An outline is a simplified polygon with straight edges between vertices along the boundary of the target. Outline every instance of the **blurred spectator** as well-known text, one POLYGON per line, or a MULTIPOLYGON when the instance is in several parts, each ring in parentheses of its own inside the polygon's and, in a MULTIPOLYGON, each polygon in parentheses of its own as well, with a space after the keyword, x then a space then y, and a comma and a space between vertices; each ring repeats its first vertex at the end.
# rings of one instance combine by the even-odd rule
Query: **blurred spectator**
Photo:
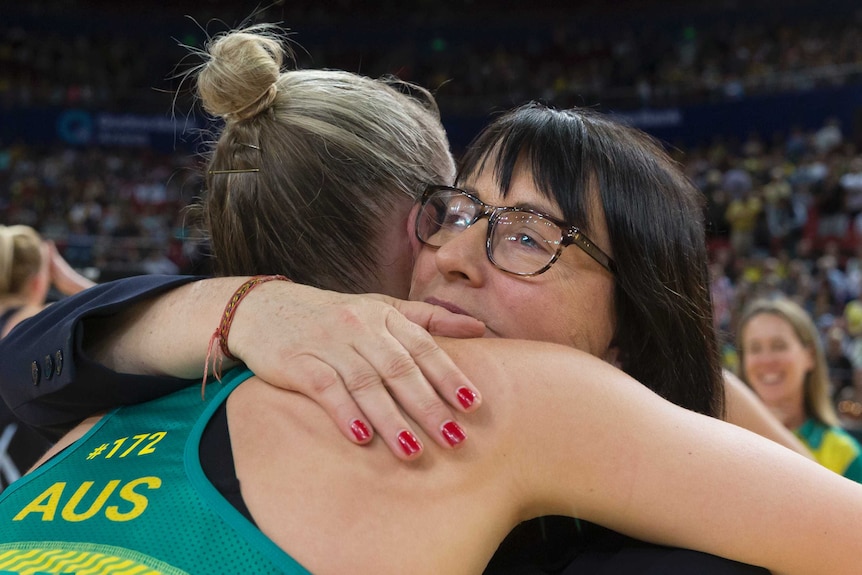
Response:
POLYGON ((858 300, 852 300, 846 305, 843 315, 848 340, 845 344, 846 355, 850 361, 852 367, 851 386, 845 386, 837 395, 838 410, 843 420, 850 426, 856 429, 862 428, 862 303, 858 300))
MULTIPOLYGON (((829 376, 833 386, 832 398, 838 398, 846 388, 851 388, 853 384, 853 365, 846 352, 849 341, 849 336, 841 324, 837 323, 828 327, 824 340, 824 351, 828 367, 829 376)), ((854 330, 859 330, 862 326, 856 326, 854 330)), ((862 334, 861 330, 857 335, 862 334)))
POLYGON ((755 231, 763 206, 760 197, 749 188, 739 188, 739 195, 730 201, 725 215, 730 228, 730 243, 736 255, 743 257, 750 255, 755 245, 755 231))
POLYGON ((179 274, 180 270, 179 266, 170 259, 165 252, 158 249, 147 249, 141 263, 141 269, 144 273, 151 274, 163 274, 172 275, 179 274))
POLYGON ((71 295, 93 285, 92 281, 75 271, 61 256, 52 242, 45 242, 32 227, 21 225, 0 226, 0 337, 4 336, 21 320, 36 313, 45 306, 49 291, 52 286, 64 295, 71 295))
POLYGON ((755 392, 776 416, 803 441, 822 465, 855 481, 862 482, 862 449, 855 439, 842 429, 832 403, 828 367, 819 335, 814 323, 802 307, 787 298, 779 297, 754 301, 747 307, 740 320, 738 342, 742 378, 755 392))
POLYGON ((841 146, 843 142, 843 136, 839 121, 835 118, 829 118, 826 122, 813 136, 813 143, 815 151, 820 154, 825 155, 841 146))
MULTIPOLYGON (((17 225, 13 226, 0 226, 0 337, 5 336, 17 323, 41 310, 45 305, 49 290, 53 286, 65 294, 72 294, 92 285, 91 281, 76 273, 61 257, 52 243, 43 241, 36 231, 28 226, 17 225)), ((50 445, 46 439, 15 419, 4 403, 0 401, 0 491, 23 474, 50 445)), ((32 368, 38 370, 54 370, 62 359, 51 354, 32 368)))
POLYGON ((821 241, 826 240, 840 238, 847 232, 849 221, 848 215, 845 211, 845 191, 840 182, 841 174, 830 170, 823 179, 816 181, 811 189, 814 200, 814 207, 818 224, 817 235, 821 241))

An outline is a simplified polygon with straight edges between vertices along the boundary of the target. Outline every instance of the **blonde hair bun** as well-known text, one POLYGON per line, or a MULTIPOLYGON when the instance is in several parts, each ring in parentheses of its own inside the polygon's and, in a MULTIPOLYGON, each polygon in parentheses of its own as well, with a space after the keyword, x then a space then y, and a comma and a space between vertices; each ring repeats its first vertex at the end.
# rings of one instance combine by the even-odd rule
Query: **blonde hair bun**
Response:
POLYGON ((286 47, 279 35, 270 26, 261 25, 215 37, 207 46, 208 58, 197 78, 198 91, 204 109, 209 113, 229 121, 240 121, 254 117, 272 104, 277 94, 277 84, 286 52, 286 47))

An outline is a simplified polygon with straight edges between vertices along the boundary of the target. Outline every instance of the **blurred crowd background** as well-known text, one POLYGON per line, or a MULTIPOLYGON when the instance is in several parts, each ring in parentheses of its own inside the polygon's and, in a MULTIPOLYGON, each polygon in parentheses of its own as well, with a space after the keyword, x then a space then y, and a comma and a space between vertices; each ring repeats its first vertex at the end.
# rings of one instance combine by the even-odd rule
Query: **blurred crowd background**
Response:
POLYGON ((196 150, 206 133, 206 121, 189 98, 182 77, 186 46, 202 46, 208 36, 247 22, 277 22, 292 30, 298 66, 340 68, 375 76, 393 74, 435 90, 456 154, 491 115, 533 98, 558 106, 584 105, 617 114, 661 138, 704 194, 717 326, 724 335, 726 365, 734 367, 738 358, 732 342, 740 308, 754 296, 777 290, 792 296, 813 315, 827 349, 836 403, 849 426, 862 422, 862 405, 855 394, 862 389, 862 5, 849 1, 677 0, 560 3, 543 0, 517 3, 491 0, 278 2, 262 5, 214 0, 188 3, 33 0, 3 7, 0 22, 0 224, 30 224, 55 243, 67 261, 99 282, 139 273, 208 273, 206 244, 182 209, 202 193, 196 150))

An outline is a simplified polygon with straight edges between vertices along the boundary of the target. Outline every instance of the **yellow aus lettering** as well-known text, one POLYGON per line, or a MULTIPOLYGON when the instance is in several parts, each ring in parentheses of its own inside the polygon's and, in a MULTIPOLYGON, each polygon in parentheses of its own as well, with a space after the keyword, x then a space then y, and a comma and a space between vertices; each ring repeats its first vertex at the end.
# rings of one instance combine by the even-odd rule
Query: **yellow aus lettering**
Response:
POLYGON ((19 521, 23 519, 31 513, 42 513, 42 521, 52 521, 59 505, 62 494, 66 484, 65 482, 57 482, 52 485, 20 511, 13 519, 13 521, 19 521))
POLYGON ((119 511, 118 506, 108 506, 105 511, 106 517, 110 520, 119 522, 132 520, 140 516, 146 509, 148 505, 148 499, 143 495, 136 492, 135 488, 140 485, 144 484, 150 490, 158 489, 161 485, 161 478, 151 476, 149 477, 144 477, 131 481, 122 487, 119 494, 121 498, 133 504, 132 509, 128 512, 123 513, 119 511))
MULTIPOLYGON (((138 487, 154 490, 161 487, 162 483, 160 477, 148 476, 132 480, 120 487, 118 494, 119 498, 133 505, 128 511, 121 511, 118 505, 106 505, 108 500, 121 484, 121 480, 110 480, 101 490, 90 505, 84 511, 77 508, 95 483, 91 481, 83 481, 62 507, 61 514, 62 519, 69 522, 81 522, 92 518, 103 509, 107 519, 117 522, 128 521, 139 517, 146 509, 150 500, 144 495, 136 491, 138 487)), ((56 482, 29 503, 12 520, 21 521, 31 514, 41 514, 41 521, 53 521, 62 503, 66 482, 56 482)))
POLYGON ((102 508, 107 500, 119 484, 121 480, 111 480, 102 490, 87 510, 82 513, 77 513, 75 509, 94 483, 93 481, 86 481, 82 483, 63 508, 61 514, 62 518, 70 522, 78 522, 83 521, 92 517, 102 508))

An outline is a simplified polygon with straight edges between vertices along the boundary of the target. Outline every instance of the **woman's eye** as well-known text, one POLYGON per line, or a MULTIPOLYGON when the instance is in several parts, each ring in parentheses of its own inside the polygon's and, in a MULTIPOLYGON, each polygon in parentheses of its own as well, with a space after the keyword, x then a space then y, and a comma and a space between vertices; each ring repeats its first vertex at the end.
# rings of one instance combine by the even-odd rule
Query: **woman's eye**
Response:
POLYGON ((542 244, 543 242, 532 237, 526 233, 520 233, 515 235, 514 239, 520 247, 531 249, 541 249, 542 244))
POLYGON ((518 249, 548 253, 553 253, 557 247, 554 244, 542 236, 531 230, 529 231, 511 231, 505 235, 505 239, 507 244, 518 249))
POLYGON ((472 222, 472 216, 471 214, 459 209, 454 209, 450 207, 446 211, 442 224, 448 227, 467 228, 472 222))

